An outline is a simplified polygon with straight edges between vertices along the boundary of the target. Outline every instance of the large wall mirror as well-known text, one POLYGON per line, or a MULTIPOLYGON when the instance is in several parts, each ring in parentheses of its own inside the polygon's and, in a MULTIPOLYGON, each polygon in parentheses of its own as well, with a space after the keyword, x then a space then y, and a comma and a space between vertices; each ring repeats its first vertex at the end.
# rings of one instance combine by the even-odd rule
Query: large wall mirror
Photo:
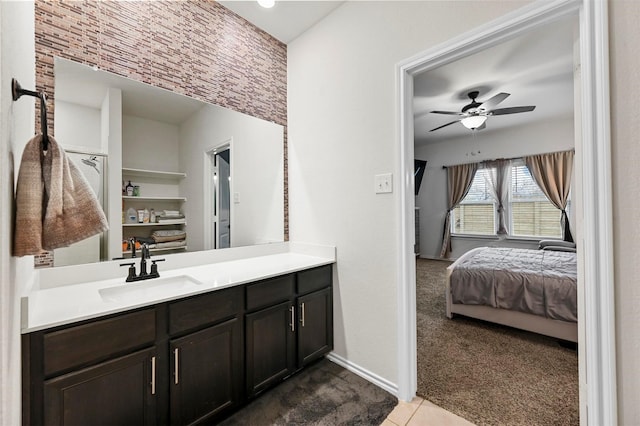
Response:
POLYGON ((110 231, 54 252, 54 267, 131 257, 133 247, 144 241, 151 245, 152 256, 284 241, 284 181, 283 126, 67 60, 55 58, 55 138, 84 174, 102 205, 109 221, 110 231))

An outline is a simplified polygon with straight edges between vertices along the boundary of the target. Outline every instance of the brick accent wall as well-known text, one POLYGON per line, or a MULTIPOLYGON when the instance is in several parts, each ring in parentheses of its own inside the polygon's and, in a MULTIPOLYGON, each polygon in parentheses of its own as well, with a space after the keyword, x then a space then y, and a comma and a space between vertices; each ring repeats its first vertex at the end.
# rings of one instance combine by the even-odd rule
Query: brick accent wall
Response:
MULTIPOLYGON (((286 94, 287 46, 216 2, 201 0, 173 1, 54 1, 35 0, 36 90, 45 90, 48 97, 49 124, 53 123, 54 56, 61 57, 92 66, 207 102, 222 106, 285 126, 284 169, 285 188, 284 201, 285 240, 288 240, 287 118, 286 94)), ((52 266, 51 256, 36 257, 36 266, 52 266)), ((36 129, 39 129, 39 110, 36 111, 36 129)))

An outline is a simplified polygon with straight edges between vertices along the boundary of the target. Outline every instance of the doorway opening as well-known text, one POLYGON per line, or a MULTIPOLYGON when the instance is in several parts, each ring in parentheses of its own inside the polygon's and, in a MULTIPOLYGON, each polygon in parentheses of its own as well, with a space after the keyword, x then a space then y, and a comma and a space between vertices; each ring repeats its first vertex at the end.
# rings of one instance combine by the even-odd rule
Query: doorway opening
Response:
MULTIPOLYGON (((414 150, 416 158, 428 160, 423 182, 416 198, 416 225, 421 253, 416 262, 417 359, 417 395, 473 422, 502 423, 547 423, 578 424, 578 347, 566 347, 545 334, 556 335, 567 327, 574 342, 577 336, 576 316, 575 253, 538 252, 538 240, 562 238, 560 211, 550 203, 529 174, 522 158, 528 156, 575 150, 574 82, 579 80, 579 65, 575 60, 577 17, 569 16, 491 47, 413 76, 414 150), (573 277, 572 290, 556 304, 567 308, 567 316, 535 333, 521 330, 544 318, 528 306, 548 306, 544 303, 530 303, 535 297, 527 291, 543 284, 532 279, 526 282, 527 303, 518 304, 520 291, 512 291, 508 296, 497 291, 497 303, 505 309, 496 310, 492 300, 463 308, 478 308, 486 311, 453 314, 445 296, 448 266, 455 260, 495 249, 502 253, 534 259, 547 254, 566 263, 567 282, 573 277), (450 230, 452 251, 441 258, 443 215, 447 210, 447 168, 459 164, 472 164, 478 167, 468 194, 452 213, 450 230), (465 127, 465 112, 469 110, 487 114, 469 116, 485 119, 478 130, 465 127), (523 310, 532 315, 525 323, 509 321, 511 315, 521 314, 523 310), (510 193, 502 196, 502 221, 498 221, 497 191, 510 193), (494 187, 498 178, 498 166, 502 183, 499 190, 494 187)), ((468 304, 474 289, 486 288, 479 281, 464 281, 468 304)), ((516 278, 499 284, 521 288, 516 278)), ((545 285, 551 287, 554 278, 549 277, 545 285)))
POLYGON ((576 130, 579 142, 576 146, 575 209, 582 214, 576 221, 578 260, 579 339, 581 343, 579 352, 580 418, 593 424, 616 424, 617 418, 614 312, 613 300, 610 145, 609 126, 608 35, 606 3, 574 0, 562 0, 554 2, 536 2, 399 64, 398 74, 399 170, 403 184, 398 198, 399 235, 398 302, 398 397, 408 401, 415 395, 417 378, 416 355, 416 287, 415 258, 413 252, 415 230, 414 217, 415 205, 413 179, 414 141, 412 104, 414 75, 443 65, 490 47, 566 16, 577 16, 579 23, 581 78, 579 85, 581 125, 576 130))
POLYGON ((206 229, 208 228, 208 248, 218 249, 231 247, 231 221, 232 216, 231 211, 232 207, 231 198, 231 148, 229 144, 226 144, 207 152, 208 166, 205 170, 208 170, 207 182, 208 192, 207 197, 209 204, 207 207, 209 212, 206 229))

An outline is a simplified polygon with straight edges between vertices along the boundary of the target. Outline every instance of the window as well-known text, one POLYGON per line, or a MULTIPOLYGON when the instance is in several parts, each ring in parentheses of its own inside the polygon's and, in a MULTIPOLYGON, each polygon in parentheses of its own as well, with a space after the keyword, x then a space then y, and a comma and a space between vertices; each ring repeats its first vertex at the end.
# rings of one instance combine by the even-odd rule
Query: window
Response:
POLYGON ((478 169, 475 175, 470 189, 464 200, 452 212, 452 233, 458 234, 495 235, 495 216, 496 208, 494 199, 491 194, 490 183, 487 173, 488 169, 478 169))
MULTIPOLYGON (((560 221, 561 213, 546 197, 538 186, 524 163, 522 161, 512 163, 509 202, 505 206, 506 216, 509 223, 508 229, 511 236, 524 237, 535 237, 562 238, 562 230, 560 221)), ((497 223, 497 204, 492 195, 491 184, 488 173, 492 169, 484 168, 477 171, 468 194, 460 204, 452 211, 451 226, 451 234, 484 235, 496 235, 497 223)))
POLYGON ((511 190, 510 215, 511 219, 510 234, 516 236, 551 237, 562 238, 562 230, 560 221, 561 213, 547 198, 538 186, 525 165, 512 166, 511 181, 511 190))

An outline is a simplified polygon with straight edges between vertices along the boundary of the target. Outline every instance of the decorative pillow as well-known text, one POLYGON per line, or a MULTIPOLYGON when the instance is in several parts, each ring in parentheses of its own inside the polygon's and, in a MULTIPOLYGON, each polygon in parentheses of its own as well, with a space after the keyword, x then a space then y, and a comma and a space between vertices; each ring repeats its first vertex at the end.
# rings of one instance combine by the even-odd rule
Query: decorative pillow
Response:
POLYGON ((544 247, 543 246, 542 250, 556 251, 569 252, 576 252, 576 247, 558 246, 548 245, 544 247))
POLYGON ((576 244, 573 242, 564 241, 560 240, 540 240, 539 243, 539 249, 543 249, 548 246, 552 246, 570 248, 576 249, 576 244))

